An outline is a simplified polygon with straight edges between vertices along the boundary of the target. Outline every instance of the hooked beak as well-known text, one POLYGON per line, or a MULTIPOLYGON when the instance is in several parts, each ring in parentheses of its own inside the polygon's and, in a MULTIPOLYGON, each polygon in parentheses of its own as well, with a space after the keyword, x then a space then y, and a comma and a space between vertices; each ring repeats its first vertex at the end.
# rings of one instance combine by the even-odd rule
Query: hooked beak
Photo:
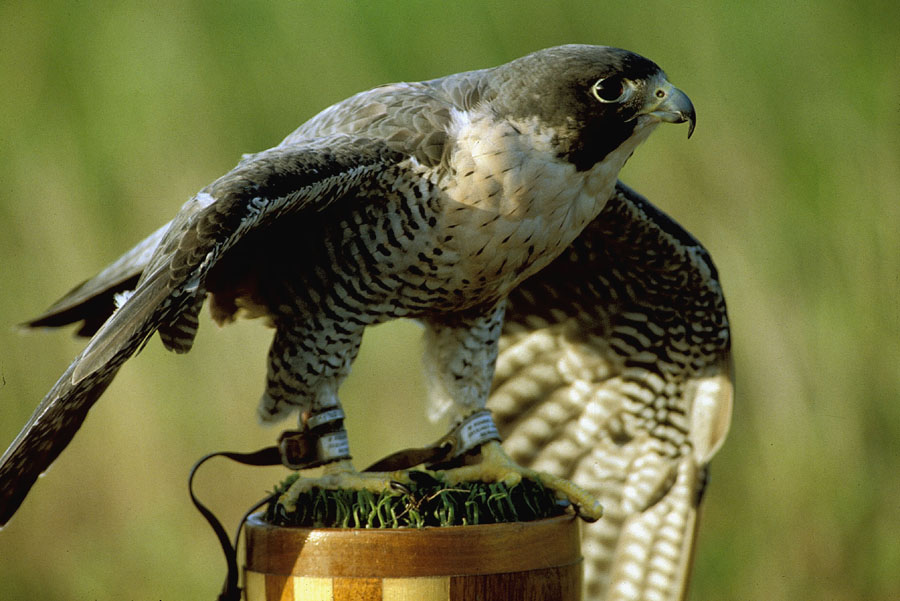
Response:
POLYGON ((641 113, 651 115, 664 122, 675 123, 689 122, 688 138, 690 138, 694 130, 696 122, 696 115, 694 107, 689 98, 685 93, 666 81, 653 91, 653 98, 656 102, 650 103, 641 113))

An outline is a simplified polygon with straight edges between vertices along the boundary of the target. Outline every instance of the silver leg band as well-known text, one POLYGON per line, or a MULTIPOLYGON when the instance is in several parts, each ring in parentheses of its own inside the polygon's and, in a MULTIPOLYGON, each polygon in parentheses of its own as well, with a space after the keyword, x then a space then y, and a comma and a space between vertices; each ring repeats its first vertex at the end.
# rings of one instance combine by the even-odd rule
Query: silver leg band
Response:
POLYGON ((470 415, 459 424, 451 436, 455 434, 456 442, 453 457, 458 456, 489 441, 500 441, 501 437, 493 421, 490 411, 485 409, 476 412, 470 415))
POLYGON ((350 459, 350 454, 349 443, 347 433, 344 429, 337 431, 322 435, 317 442, 317 458, 319 462, 326 463, 342 459, 350 459))
POLYGON ((311 415, 306 422, 307 427, 312 430, 328 423, 344 419, 345 415, 341 408, 334 408, 323 412, 311 415))
POLYGON ((339 408, 333 408, 309 416, 304 424, 305 428, 299 431, 290 431, 283 433, 279 443, 279 448, 283 464, 288 468, 297 470, 315 467, 338 460, 351 458, 347 433, 343 427, 344 412, 339 408))

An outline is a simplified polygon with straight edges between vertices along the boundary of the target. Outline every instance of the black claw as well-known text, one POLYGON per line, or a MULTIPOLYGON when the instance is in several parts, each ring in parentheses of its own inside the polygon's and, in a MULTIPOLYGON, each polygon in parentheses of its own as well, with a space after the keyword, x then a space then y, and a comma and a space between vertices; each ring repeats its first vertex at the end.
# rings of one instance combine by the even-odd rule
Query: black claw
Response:
POLYGON ((580 506, 573 504, 573 508, 577 517, 578 517, 582 520, 587 523, 593 523, 599 520, 599 518, 590 517, 585 515, 581 513, 580 506))
POLYGON ((411 489, 401 482, 395 480, 391 480, 389 485, 392 490, 406 494, 411 494, 411 489))
POLYGON ((442 482, 430 474, 423 471, 416 470, 408 472, 408 475, 411 481, 412 481, 421 488, 440 486, 442 482))

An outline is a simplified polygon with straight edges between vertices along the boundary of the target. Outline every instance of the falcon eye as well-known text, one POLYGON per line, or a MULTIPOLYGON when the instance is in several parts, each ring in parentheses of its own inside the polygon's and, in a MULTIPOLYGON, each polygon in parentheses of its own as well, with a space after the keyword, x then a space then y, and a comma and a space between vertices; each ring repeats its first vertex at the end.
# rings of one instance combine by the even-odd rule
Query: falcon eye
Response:
POLYGON ((591 92, 596 99, 603 103, 618 103, 623 102, 630 97, 633 89, 630 81, 617 76, 611 77, 598 80, 591 88, 591 92))

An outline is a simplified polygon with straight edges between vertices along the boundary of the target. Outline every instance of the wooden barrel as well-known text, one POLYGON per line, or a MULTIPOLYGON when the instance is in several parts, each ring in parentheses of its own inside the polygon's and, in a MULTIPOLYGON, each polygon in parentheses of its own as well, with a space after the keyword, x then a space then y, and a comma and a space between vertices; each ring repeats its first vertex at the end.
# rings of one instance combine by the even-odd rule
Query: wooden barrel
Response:
POLYGON ((275 527, 253 515, 246 525, 247 545, 245 572, 245 591, 247 601, 554 601, 579 601, 581 596, 582 568, 578 524, 573 516, 562 516, 533 522, 417 529, 315 529, 275 527))

